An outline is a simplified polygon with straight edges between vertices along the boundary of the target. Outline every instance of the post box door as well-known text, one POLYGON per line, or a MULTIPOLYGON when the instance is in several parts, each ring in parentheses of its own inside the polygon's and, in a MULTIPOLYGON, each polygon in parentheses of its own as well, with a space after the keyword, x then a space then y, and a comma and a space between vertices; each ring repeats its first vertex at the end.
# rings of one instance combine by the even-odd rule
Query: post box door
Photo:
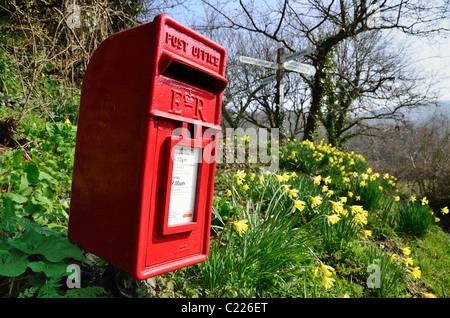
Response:
MULTIPOLYGON (((209 246, 210 210, 209 193, 212 189, 213 176, 211 174, 211 165, 207 162, 203 162, 204 147, 212 140, 203 140, 201 126, 196 126, 196 131, 188 129, 188 124, 162 118, 158 118, 157 128, 153 177, 156 176, 153 182, 153 199, 150 207, 148 236, 145 266, 150 267, 169 261, 186 258, 195 255, 207 255, 209 246), (176 136, 181 132, 181 137, 176 136)), ((189 127, 194 127, 190 123, 189 127)))

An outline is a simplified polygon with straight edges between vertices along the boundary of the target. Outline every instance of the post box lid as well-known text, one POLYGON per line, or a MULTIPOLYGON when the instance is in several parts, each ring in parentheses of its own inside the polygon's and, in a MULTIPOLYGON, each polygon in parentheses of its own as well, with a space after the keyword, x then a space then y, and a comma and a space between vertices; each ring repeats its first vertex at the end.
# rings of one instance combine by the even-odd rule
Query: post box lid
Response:
POLYGON ((165 14, 160 14, 152 21, 158 34, 157 43, 155 76, 150 109, 150 113, 155 116, 160 116, 177 120, 200 123, 204 126, 220 129, 220 122, 222 94, 228 83, 224 76, 225 72, 226 52, 223 47, 165 14))

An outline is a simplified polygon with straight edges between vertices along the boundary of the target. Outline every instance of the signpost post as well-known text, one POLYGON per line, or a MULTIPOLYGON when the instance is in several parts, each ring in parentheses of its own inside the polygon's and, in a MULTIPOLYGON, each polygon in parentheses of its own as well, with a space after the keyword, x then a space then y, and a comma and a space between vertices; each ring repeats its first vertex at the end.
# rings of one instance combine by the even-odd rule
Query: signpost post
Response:
POLYGON ((296 59, 312 53, 314 51, 314 47, 309 47, 307 48, 285 56, 283 48, 279 48, 277 52, 277 61, 273 62, 259 59, 245 56, 240 56, 239 59, 241 63, 253 65, 272 69, 276 70, 276 74, 262 79, 262 85, 266 85, 276 79, 277 83, 276 86, 276 99, 277 103, 275 112, 278 128, 282 128, 283 119, 280 114, 284 100, 284 82, 283 80, 284 70, 286 70, 308 75, 315 75, 315 69, 313 66, 293 61, 296 59))

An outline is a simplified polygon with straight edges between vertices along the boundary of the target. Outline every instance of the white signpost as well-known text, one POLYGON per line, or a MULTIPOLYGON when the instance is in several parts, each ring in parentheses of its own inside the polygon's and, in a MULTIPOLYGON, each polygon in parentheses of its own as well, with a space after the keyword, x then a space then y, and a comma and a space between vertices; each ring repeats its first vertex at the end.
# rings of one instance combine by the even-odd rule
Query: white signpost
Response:
MULTIPOLYGON (((276 112, 278 115, 282 108, 284 96, 284 89, 283 78, 284 70, 291 71, 308 75, 315 75, 315 68, 312 66, 294 61, 294 59, 302 57, 313 52, 315 47, 308 47, 308 48, 301 50, 286 56, 283 53, 283 49, 278 49, 277 62, 273 62, 250 57, 244 56, 239 57, 240 62, 243 63, 277 70, 277 74, 264 78, 261 83, 262 85, 266 85, 275 80, 277 80, 277 105, 276 112)), ((279 128, 281 128, 281 120, 279 123, 279 128)))
POLYGON ((314 47, 311 46, 307 48, 296 52, 289 55, 287 55, 282 58, 282 62, 284 62, 298 58, 303 57, 303 56, 311 53, 314 51, 314 47))
POLYGON ((291 71, 292 71, 309 75, 314 75, 315 73, 315 69, 313 66, 301 63, 294 61, 289 61, 284 63, 284 69, 291 71))

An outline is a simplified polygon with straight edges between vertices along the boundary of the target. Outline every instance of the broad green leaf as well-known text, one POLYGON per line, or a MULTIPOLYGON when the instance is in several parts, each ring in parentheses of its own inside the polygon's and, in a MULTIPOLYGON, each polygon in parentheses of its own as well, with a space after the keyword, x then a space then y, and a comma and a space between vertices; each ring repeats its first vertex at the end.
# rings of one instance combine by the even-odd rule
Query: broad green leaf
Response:
POLYGON ((13 201, 20 204, 21 203, 23 203, 27 201, 27 198, 23 196, 16 193, 8 192, 10 193, 5 193, 4 195, 9 198, 13 201))
POLYGON ((75 245, 69 242, 67 238, 60 236, 60 237, 51 235, 47 236, 40 233, 33 229, 30 229, 20 237, 10 242, 11 245, 23 252, 29 254, 39 254, 44 256, 48 260, 52 262, 59 262, 66 258, 72 258, 80 261, 84 260, 82 251, 75 245))
POLYGON ((15 249, 11 249, 7 250, 7 241, 1 243, 0 249, 3 253, 0 253, 0 276, 14 277, 20 275, 24 273, 29 263, 27 259, 27 255, 15 249))
POLYGON ((41 261, 38 261, 34 262, 30 262, 28 266, 35 272, 44 272, 45 275, 50 278, 55 277, 59 277, 64 276, 70 274, 65 270, 67 270, 67 266, 68 265, 63 262, 54 263, 41 261))
POLYGON ((25 170, 25 173, 26 171, 28 181, 32 184, 34 184, 38 183, 40 174, 39 170, 36 165, 30 164, 29 164, 25 170))
POLYGON ((20 165, 21 164, 24 152, 24 150, 20 149, 16 150, 15 150, 13 154, 13 166, 16 167, 20 165))

